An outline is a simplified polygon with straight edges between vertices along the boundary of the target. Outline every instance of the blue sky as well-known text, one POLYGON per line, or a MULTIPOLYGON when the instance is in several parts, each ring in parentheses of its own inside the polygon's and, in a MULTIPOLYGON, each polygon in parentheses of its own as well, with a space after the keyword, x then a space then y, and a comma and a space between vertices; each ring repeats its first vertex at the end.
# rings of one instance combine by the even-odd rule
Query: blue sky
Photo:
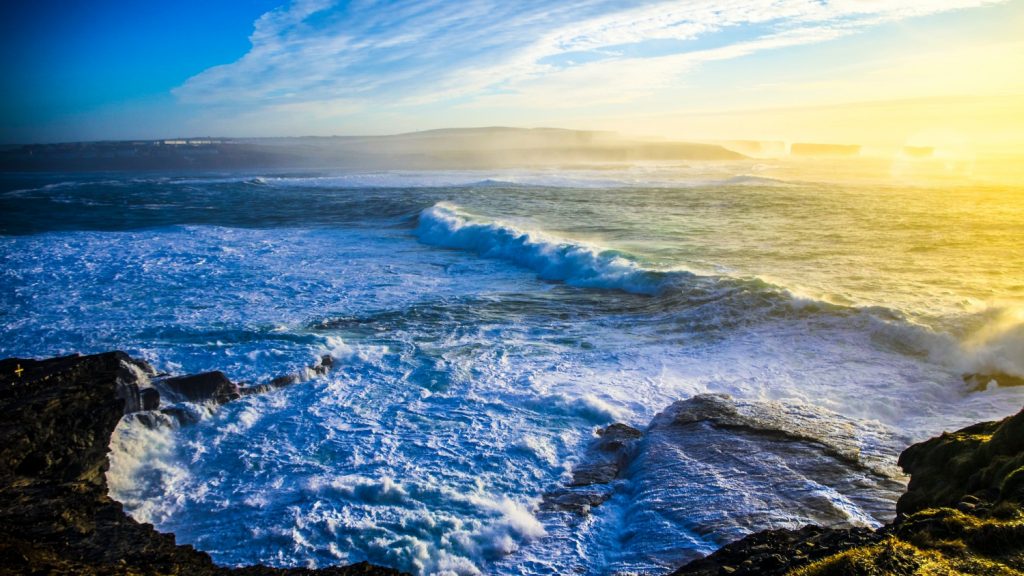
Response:
MULTIPOLYGON (((686 119, 696 114, 965 96, 986 98, 1024 93, 1021 0, 695 0, 632 2, 599 0, 553 1, 333 1, 321 0, 230 2, 220 0, 167 2, 92 1, 5 2, 0 21, 0 41, 5 69, 0 91, 0 143, 209 135, 232 136, 389 133, 448 126, 501 125, 603 128, 674 136, 707 135, 719 128, 686 119)), ((760 137, 776 128, 754 124, 751 137, 760 137)), ((735 136, 735 120, 722 135, 735 136)))

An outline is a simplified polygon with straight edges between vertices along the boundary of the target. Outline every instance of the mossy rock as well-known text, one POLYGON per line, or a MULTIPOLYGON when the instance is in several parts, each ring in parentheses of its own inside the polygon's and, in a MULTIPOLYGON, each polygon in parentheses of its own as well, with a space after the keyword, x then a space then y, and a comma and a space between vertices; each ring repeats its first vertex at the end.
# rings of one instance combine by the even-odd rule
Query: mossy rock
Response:
POLYGON ((1024 466, 1021 466, 1006 475, 1000 488, 1000 500, 1007 501, 1018 502, 1016 503, 1024 502, 1024 466))
POLYGON ((911 446, 900 455, 899 464, 911 477, 907 492, 899 500, 896 511, 900 514, 910 514, 927 508, 942 507, 955 507, 965 496, 973 495, 985 501, 996 502, 1009 499, 1018 502, 1022 501, 1021 477, 1017 475, 1024 463, 1024 409, 1017 414, 998 422, 981 423, 911 446))

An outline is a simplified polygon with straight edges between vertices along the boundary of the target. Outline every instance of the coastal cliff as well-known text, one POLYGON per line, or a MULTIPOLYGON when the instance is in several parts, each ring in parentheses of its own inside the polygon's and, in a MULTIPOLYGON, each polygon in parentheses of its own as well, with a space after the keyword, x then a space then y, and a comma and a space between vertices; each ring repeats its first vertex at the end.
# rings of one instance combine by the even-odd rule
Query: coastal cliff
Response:
POLYGON ((175 543, 174 535, 157 532, 152 525, 138 523, 123 512, 122 505, 109 497, 105 474, 108 467, 107 453, 111 435, 121 418, 152 404, 152 388, 139 386, 148 367, 119 351, 87 356, 70 356, 39 361, 14 358, 0 361, 0 574, 185 574, 194 575, 231 574, 276 575, 318 574, 384 576, 400 573, 365 563, 317 570, 272 568, 259 565, 232 569, 215 565, 208 554, 175 543))

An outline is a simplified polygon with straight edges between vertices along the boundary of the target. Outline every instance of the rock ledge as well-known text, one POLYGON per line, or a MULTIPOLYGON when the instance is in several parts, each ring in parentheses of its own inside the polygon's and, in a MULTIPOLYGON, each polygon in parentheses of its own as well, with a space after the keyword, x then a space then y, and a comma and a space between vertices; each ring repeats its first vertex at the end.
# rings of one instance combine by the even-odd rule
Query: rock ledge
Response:
MULTIPOLYGON (((111 434, 123 415, 154 405, 143 376, 152 369, 119 351, 87 356, 71 356, 44 360, 16 359, 0 360, 0 574, 175 574, 202 575, 223 574, 278 575, 318 574, 384 576, 400 572, 363 563, 317 570, 261 567, 228 568, 215 565, 209 555, 186 545, 176 545, 174 535, 157 532, 152 525, 139 523, 124 514, 121 504, 109 498, 105 475, 108 466, 107 455, 111 434)), ((221 386, 217 395, 229 400, 235 390, 221 386)))

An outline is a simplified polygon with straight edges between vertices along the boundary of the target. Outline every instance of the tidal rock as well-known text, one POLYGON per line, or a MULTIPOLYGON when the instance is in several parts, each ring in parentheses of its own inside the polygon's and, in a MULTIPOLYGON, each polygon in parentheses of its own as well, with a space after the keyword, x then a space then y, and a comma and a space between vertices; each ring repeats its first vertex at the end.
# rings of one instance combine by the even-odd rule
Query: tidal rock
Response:
POLYGON ((612 496, 614 488, 608 484, 614 481, 631 459, 635 445, 642 436, 642 432, 625 424, 616 423, 596 431, 597 438, 589 443, 580 463, 574 467, 572 481, 566 486, 543 495, 542 508, 546 510, 561 510, 583 515, 589 514, 592 509, 602 504, 612 496))
POLYGON ((186 407, 181 405, 167 407, 160 410, 161 414, 176 422, 178 426, 198 423, 201 418, 200 414, 196 410, 191 410, 186 407))
POLYGON ((160 396, 159 391, 151 387, 139 389, 140 402, 141 402, 141 410, 155 410, 159 408, 160 400, 160 396))
MULTIPOLYGON (((174 535, 158 533, 151 525, 138 523, 124 514, 121 504, 108 497, 105 473, 111 433, 125 413, 130 399, 125 397, 125 353, 113 352, 98 355, 65 357, 46 360, 9 359, 0 361, 0 574, 185 574, 201 576, 219 574, 281 575, 288 574, 381 575, 398 574, 392 570, 363 564, 319 570, 270 568, 262 566, 229 569, 215 565, 207 554, 186 546, 176 546, 174 535)), ((136 418, 159 413, 140 412, 129 415, 136 418)))
POLYGON ((331 355, 322 355, 315 364, 304 369, 298 373, 288 374, 273 378, 269 383, 260 385, 243 388, 241 393, 244 395, 259 393, 289 386, 306 381, 326 374, 334 368, 336 361, 331 355))
POLYGON ((595 484, 605 484, 614 480, 628 463, 632 455, 632 450, 637 440, 642 437, 642 432, 625 424, 616 423, 597 431, 598 438, 590 444, 580 464, 574 468, 571 486, 587 486, 595 484))
POLYGON ((242 397, 247 396, 266 393, 275 390, 277 387, 270 384, 259 384, 261 385, 241 386, 238 388, 242 397))
POLYGON ((561 489, 545 494, 541 506, 542 510, 560 510, 574 513, 583 516, 588 515, 594 507, 599 506, 610 498, 613 493, 609 490, 583 490, 561 489))
POLYGON ((192 375, 172 377, 161 380, 158 384, 174 396, 190 402, 203 402, 212 401, 218 404, 222 404, 241 397, 238 386, 229 380, 223 372, 213 371, 192 375))
POLYGON ((127 416, 125 421, 130 422, 137 422, 149 429, 156 429, 162 427, 169 427, 173 425, 171 418, 160 412, 151 410, 138 412, 127 416))
POLYGON ((981 423, 909 447, 901 454, 899 464, 912 476, 907 491, 899 500, 900 515, 890 524, 873 531, 862 529, 841 530, 812 526, 797 530, 776 530, 756 533, 722 548, 708 557, 688 563, 672 576, 708 576, 722 574, 779 576, 796 572, 802 576, 857 575, 876 576, 908 576, 922 574, 1020 574, 1024 569, 1024 495, 1019 488, 1024 476, 1024 411, 1001 421, 981 423))
POLYGON ((701 395, 671 405, 653 419, 625 475, 630 481, 631 514, 627 515, 627 531, 635 536, 624 543, 638 552, 656 555, 668 566, 697 557, 700 550, 711 550, 763 529, 796 529, 811 523, 835 528, 876 527, 893 518, 895 502, 905 485, 900 480, 861 462, 854 426, 835 414, 805 406, 792 406, 777 402, 735 400, 725 395, 701 395), (653 528, 665 521, 688 529, 684 540, 653 528))
MULTIPOLYGON (((882 455, 862 453, 857 435, 864 431, 833 413, 804 405, 794 406, 768 401, 740 401, 725 395, 705 394, 676 402, 654 417, 644 431, 618 424, 604 428, 588 446, 568 485, 545 495, 543 508, 586 513, 617 495, 613 504, 620 507, 622 535, 618 544, 635 556, 639 554, 670 569, 724 544, 764 529, 783 529, 775 538, 809 524, 820 524, 860 535, 894 517, 894 505, 904 486, 897 470, 882 465, 882 455), (662 529, 668 524, 686 529, 669 531, 662 529)), ((777 559, 775 550, 764 546, 757 564, 763 570, 774 561, 780 570, 789 565, 788 558, 777 559)), ((722 568, 724 573, 759 573, 737 564, 722 568)))

